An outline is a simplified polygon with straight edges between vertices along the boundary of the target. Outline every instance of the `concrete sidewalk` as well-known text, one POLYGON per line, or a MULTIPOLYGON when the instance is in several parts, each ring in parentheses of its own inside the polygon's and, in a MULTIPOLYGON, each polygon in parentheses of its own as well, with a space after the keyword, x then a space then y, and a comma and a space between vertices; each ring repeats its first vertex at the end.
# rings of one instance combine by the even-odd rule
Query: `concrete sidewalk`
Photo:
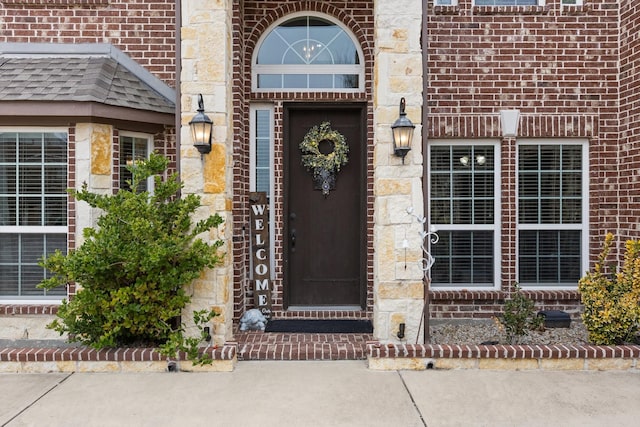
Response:
POLYGON ((636 426, 640 417, 640 374, 633 372, 488 371, 484 370, 371 371, 363 361, 303 362, 240 362, 233 372, 224 373, 38 374, 0 374, 0 426, 340 426, 431 427, 452 426, 636 426))

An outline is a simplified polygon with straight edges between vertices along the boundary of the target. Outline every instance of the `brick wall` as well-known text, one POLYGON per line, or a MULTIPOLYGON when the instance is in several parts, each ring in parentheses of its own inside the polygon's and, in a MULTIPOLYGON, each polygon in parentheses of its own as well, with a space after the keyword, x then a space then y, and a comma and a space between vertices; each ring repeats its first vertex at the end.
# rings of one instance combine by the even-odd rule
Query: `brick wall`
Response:
POLYGON ((638 35, 640 31, 640 3, 632 0, 622 0, 621 4, 620 53, 620 98, 621 102, 620 115, 620 145, 619 168, 620 226, 619 233, 620 239, 638 238, 640 234, 640 101, 640 39, 638 35))
MULTIPOLYGON (((250 82, 246 82, 247 75, 244 71, 242 55, 233 55, 233 78, 235 90, 233 94, 234 116, 233 114, 234 132, 234 185, 233 212, 234 224, 247 224, 250 216, 249 205, 249 174, 250 170, 249 159, 249 120, 248 116, 249 106, 245 91, 250 86, 250 82)), ((233 276, 234 290, 233 301, 235 318, 239 318, 244 312, 247 305, 253 306, 253 302, 246 292, 251 286, 249 269, 250 265, 250 240, 243 238, 246 232, 239 227, 234 232, 236 242, 233 247, 233 276)), ((233 10, 233 46, 234 52, 245 52, 245 33, 247 29, 244 23, 244 2, 235 2, 233 10)))
MULTIPOLYGON (((561 6, 561 0, 546 0, 546 6, 473 7, 472 0, 459 0, 458 6, 434 6, 432 1, 428 2, 427 90, 426 97, 428 138, 500 138, 499 109, 518 109, 522 112, 518 137, 581 137, 589 140, 590 174, 591 259, 598 254, 605 231, 616 229, 622 219, 618 204, 619 190, 613 183, 618 180, 618 112, 620 107, 618 91, 619 27, 618 0, 585 1, 585 6, 561 6)), ((501 142, 502 178, 502 239, 501 292, 464 292, 432 291, 431 317, 488 317, 500 311, 502 302, 516 280, 516 223, 517 215, 513 207, 517 203, 516 172, 516 138, 508 138, 501 142)), ((579 296, 575 293, 546 291, 543 295, 532 294, 540 308, 567 309, 575 314, 579 296)), ((638 7, 627 7, 630 22, 634 12, 637 23, 638 7)), ((639 213, 628 207, 628 216, 639 213)), ((628 93, 626 103, 632 102, 632 94, 628 93)), ((630 76, 627 93, 631 90, 632 81, 630 76)), ((635 27, 627 34, 638 34, 635 27)))
POLYGON ((3 27, 0 37, 0 42, 61 43, 111 43, 131 57, 170 86, 175 88, 175 54, 175 0, 61 0, 51 1, 29 0, 3 0, 0 4, 0 21, 3 27))

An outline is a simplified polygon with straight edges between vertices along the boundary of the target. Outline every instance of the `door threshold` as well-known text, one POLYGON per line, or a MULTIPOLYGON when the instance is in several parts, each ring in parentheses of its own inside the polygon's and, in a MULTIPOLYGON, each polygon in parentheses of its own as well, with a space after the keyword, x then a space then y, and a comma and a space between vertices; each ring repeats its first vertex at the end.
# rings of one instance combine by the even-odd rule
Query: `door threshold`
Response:
POLYGON ((357 305, 351 306, 327 306, 324 305, 320 306, 289 306, 286 311, 292 312, 299 311, 363 311, 361 307, 357 305))

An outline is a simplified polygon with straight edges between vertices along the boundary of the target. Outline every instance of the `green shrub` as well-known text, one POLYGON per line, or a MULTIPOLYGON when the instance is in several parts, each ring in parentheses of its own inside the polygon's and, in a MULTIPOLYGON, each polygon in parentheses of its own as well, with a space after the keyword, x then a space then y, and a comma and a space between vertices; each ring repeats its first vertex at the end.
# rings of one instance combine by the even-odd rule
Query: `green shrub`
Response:
POLYGON ((165 343, 157 350, 168 358, 176 358, 179 351, 185 353, 188 360, 192 361, 194 365, 200 365, 211 364, 213 360, 210 355, 200 352, 200 345, 204 342, 208 342, 211 338, 205 328, 206 323, 218 314, 211 310, 193 311, 194 324, 199 331, 198 336, 188 337, 183 336, 184 329, 181 328, 171 333, 165 343))
POLYGON ((97 348, 132 345, 159 345, 182 337, 182 327, 177 320, 191 297, 185 293, 184 287, 199 276, 204 268, 214 268, 221 260, 218 250, 222 242, 205 243, 198 235, 220 225, 223 219, 216 214, 192 225, 191 216, 200 206, 200 198, 194 194, 179 198, 181 186, 175 173, 164 179, 168 159, 154 153, 147 160, 128 167, 133 177, 129 184, 130 189, 120 189, 117 194, 102 195, 89 192, 85 183, 80 191, 70 190, 73 197, 103 211, 97 222, 97 227, 84 229, 85 242, 65 256, 59 251, 40 262, 53 275, 39 285, 45 288, 52 288, 74 282, 80 285, 78 292, 70 301, 63 301, 58 311, 58 317, 48 326, 61 334, 68 333, 70 339, 97 348), (139 184, 153 175, 155 181, 154 192, 137 191, 139 184))
POLYGON ((531 330, 540 329, 544 322, 543 318, 536 315, 534 301, 529 298, 521 292, 521 287, 517 284, 515 286, 515 292, 510 299, 506 300, 504 306, 504 312, 500 318, 500 322, 504 328, 506 335, 507 342, 510 344, 516 344, 531 330))
POLYGON ((626 342, 633 341, 638 330, 640 319, 640 241, 634 240, 628 240, 625 245, 625 254, 621 271, 615 272, 616 267, 607 267, 605 263, 608 257, 614 238, 613 233, 607 233, 605 243, 592 272, 588 272, 579 282, 579 290, 584 308, 582 318, 589 335, 590 342, 600 345, 614 345, 626 342))

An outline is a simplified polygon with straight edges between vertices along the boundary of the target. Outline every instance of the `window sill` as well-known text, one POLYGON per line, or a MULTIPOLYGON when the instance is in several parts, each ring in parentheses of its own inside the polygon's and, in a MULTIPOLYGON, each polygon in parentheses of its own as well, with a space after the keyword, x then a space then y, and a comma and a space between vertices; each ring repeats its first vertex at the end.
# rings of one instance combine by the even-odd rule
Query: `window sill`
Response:
POLYGON ((61 301, 28 301, 20 302, 10 301, 12 302, 0 300, 0 316, 27 315, 52 315, 57 313, 61 301))
POLYGON ((429 297, 431 301, 456 300, 500 300, 504 299, 506 295, 504 292, 497 290, 472 290, 468 289, 458 290, 451 290, 437 289, 432 288, 429 293, 429 297))
MULTIPOLYGON (((507 299, 508 295, 506 292, 499 290, 472 290, 468 289, 462 290, 444 290, 431 288, 429 293, 430 301, 462 300, 466 301, 477 300, 492 300, 494 301, 507 299)), ((522 288, 523 294, 535 301, 543 301, 547 300, 554 301, 562 301, 567 300, 572 301, 580 299, 580 293, 575 289, 568 289, 564 290, 554 289, 530 289, 522 288)))
MULTIPOLYGON (((53 6, 59 7, 60 6, 92 6, 109 5, 109 0, 58 0, 53 6)), ((45 4, 42 0, 6 0, 2 2, 6 5, 22 5, 45 6, 50 6, 45 4)), ((54 3, 53 1, 48 3, 54 3)))
POLYGON ((460 10, 459 6, 457 5, 435 5, 437 6, 433 6, 433 13, 437 15, 452 15, 459 14, 460 10))
POLYGON ((581 15, 587 13, 589 10, 588 4, 584 4, 582 5, 562 5, 561 8, 561 13, 564 15, 581 15))
POLYGON ((473 6, 472 9, 473 14, 480 15, 511 15, 515 14, 520 15, 540 15, 549 13, 549 6, 473 6))

